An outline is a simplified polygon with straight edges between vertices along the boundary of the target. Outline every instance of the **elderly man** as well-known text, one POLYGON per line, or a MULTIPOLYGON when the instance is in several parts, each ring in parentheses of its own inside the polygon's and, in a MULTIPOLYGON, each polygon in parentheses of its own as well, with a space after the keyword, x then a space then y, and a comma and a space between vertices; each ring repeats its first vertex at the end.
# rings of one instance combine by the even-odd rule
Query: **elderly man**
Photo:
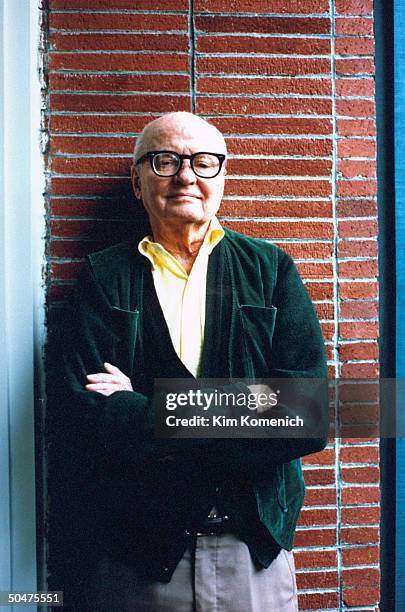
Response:
MULTIPOLYGON (((85 579, 87 600, 83 609, 151 611, 286 612, 298 610, 292 549, 294 530, 305 493, 299 457, 324 448, 325 439, 208 440, 164 440, 154 437, 153 383, 156 378, 223 378, 228 380, 279 377, 324 377, 326 373, 324 350, 319 325, 311 303, 289 256, 270 244, 222 228, 216 217, 223 196, 227 153, 224 138, 216 128, 193 114, 180 112, 163 115, 145 127, 136 144, 132 178, 135 195, 144 204, 152 232, 138 243, 126 242, 89 256, 80 278, 65 346, 65 386, 74 439, 78 442, 77 464, 82 466, 82 486, 88 493, 90 524, 96 528, 93 540, 101 552, 85 579)), ((326 408, 322 396, 320 410, 326 408)))

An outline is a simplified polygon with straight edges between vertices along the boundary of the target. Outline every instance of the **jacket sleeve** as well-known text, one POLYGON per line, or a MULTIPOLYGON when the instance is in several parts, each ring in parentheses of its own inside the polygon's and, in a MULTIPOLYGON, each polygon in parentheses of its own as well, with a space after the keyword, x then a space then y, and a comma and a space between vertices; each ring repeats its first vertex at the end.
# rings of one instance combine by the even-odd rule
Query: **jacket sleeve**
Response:
POLYGON ((217 470, 225 469, 235 473, 242 472, 258 478, 265 477, 274 465, 288 462, 308 454, 322 450, 328 444, 324 426, 328 424, 328 403, 326 359, 323 338, 315 310, 292 260, 287 254, 281 252, 276 284, 274 290, 272 303, 277 309, 277 314, 272 341, 271 356, 268 372, 269 379, 289 379, 288 384, 294 385, 295 381, 306 378, 323 379, 324 384, 308 386, 317 390, 316 395, 303 402, 294 399, 294 393, 290 393, 290 403, 283 407, 285 413, 291 416, 300 415, 311 432, 322 430, 318 437, 291 437, 260 439, 221 440, 216 452, 207 453, 206 460, 217 470), (323 427, 319 428, 320 422, 323 427))
POLYGON ((148 398, 140 392, 118 391, 107 397, 95 392, 86 391, 85 387, 87 374, 104 371, 103 362, 115 363, 116 346, 120 338, 115 331, 111 305, 95 278, 90 266, 87 262, 79 278, 74 299, 68 310, 64 325, 62 345, 63 363, 63 379, 61 383, 63 391, 63 402, 65 419, 73 444, 77 443, 77 452, 84 453, 86 462, 94 463, 100 469, 103 465, 120 464, 134 464, 153 456, 159 443, 153 440, 153 416, 148 398))

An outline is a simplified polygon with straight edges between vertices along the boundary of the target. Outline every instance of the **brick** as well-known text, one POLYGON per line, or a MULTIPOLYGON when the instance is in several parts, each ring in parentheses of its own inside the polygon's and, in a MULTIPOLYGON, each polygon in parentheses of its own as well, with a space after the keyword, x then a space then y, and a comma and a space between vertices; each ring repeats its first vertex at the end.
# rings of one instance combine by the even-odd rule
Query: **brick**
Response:
POLYGON ((342 444, 348 445, 351 444, 360 444, 375 443, 378 438, 378 434, 373 434, 368 437, 364 436, 360 437, 343 437, 341 438, 342 444))
POLYGON ((321 139, 299 138, 290 137, 292 138, 279 138, 275 137, 261 138, 248 137, 230 138, 226 138, 226 141, 229 154, 260 155, 278 155, 289 156, 289 155, 306 157, 307 156, 331 156, 332 152, 332 141, 328 138, 321 139))
MULTIPOLYGON (((335 334, 335 330, 334 325, 333 323, 329 323, 321 322, 321 329, 323 337, 325 341, 332 340, 335 334)), ((329 377, 333 378, 336 376, 330 376, 328 372, 329 377)))
POLYGON ((371 319, 378 318, 378 302, 374 300, 375 301, 360 301, 352 301, 342 302, 340 305, 340 316, 342 319, 349 318, 354 318, 371 319))
POLYGON ((91 154, 93 155, 109 153, 127 155, 132 155, 135 141, 133 137, 110 137, 106 136, 94 137, 68 136, 53 136, 50 140, 49 152, 52 154, 91 154))
POLYGON ((335 44, 335 53, 338 55, 364 55, 368 56, 373 55, 374 51, 374 38, 359 37, 353 38, 337 38, 335 44))
POLYGON ((92 178, 78 178, 52 178, 52 191, 53 195, 77 195, 88 196, 101 195, 105 197, 109 197, 113 196, 118 197, 119 194, 127 196, 132 193, 130 181, 128 178, 98 178, 96 181, 92 178))
MULTIPOLYGON (((289 254, 295 259, 327 259, 331 257, 332 251, 332 243, 301 242, 295 243, 289 242, 285 243, 282 241, 274 241, 272 242, 289 254)), ((316 306, 318 315, 322 314, 329 315, 321 318, 329 318, 331 312, 333 312, 333 306, 331 302, 330 304, 319 304, 316 306)))
POLYGON ((170 75, 165 76, 157 75, 130 75, 126 74, 102 75, 93 74, 91 75, 63 74, 51 74, 49 79, 51 91, 65 90, 69 90, 73 92, 85 91, 115 92, 129 92, 133 91, 142 92, 187 92, 190 86, 188 76, 170 75))
POLYGON ((78 275, 82 266, 82 262, 70 262, 68 263, 59 264, 57 263, 52 263, 50 267, 51 277, 53 279, 60 279, 67 280, 77 278, 78 275))
POLYGON ((343 570, 342 574, 343 576, 343 587, 368 586, 378 586, 380 578, 380 573, 378 568, 365 568, 361 569, 343 570))
POLYGON ((350 463, 377 463, 379 460, 379 448, 372 446, 353 446, 349 447, 344 447, 340 449, 340 459, 343 464, 350 463))
POLYGON ((376 144, 374 139, 366 140, 348 138, 338 139, 337 149, 338 157, 375 157, 376 149, 376 144))
POLYGON ((368 278, 373 277, 378 275, 378 262, 375 260, 353 260, 351 261, 342 261, 338 263, 339 269, 339 274, 341 278, 360 278, 364 277, 368 278))
POLYGON ((296 577, 297 585, 298 589, 318 589, 320 584, 322 584, 322 588, 326 589, 329 588, 338 588, 339 581, 337 571, 329 571, 325 572, 297 572, 296 577))
MULTIPOLYGON (((48 0, 49 8, 51 10, 62 9, 94 9, 92 10, 112 9, 116 10, 121 9, 134 9, 134 0, 48 0)), ((136 10, 167 10, 167 0, 136 0, 136 10)), ((176 3, 176 10, 181 11, 181 10, 188 11, 188 0, 178 0, 176 3)))
POLYGON ((378 336, 378 323, 370 322, 352 322, 348 323, 342 322, 339 327, 340 331, 340 336, 344 339, 376 339, 378 336))
MULTIPOLYGON (((219 214, 226 216, 230 216, 234 215, 238 216, 257 217, 263 216, 268 217, 296 217, 300 218, 315 217, 332 217, 331 203, 327 202, 314 200, 310 201, 288 200, 229 200, 223 199, 220 207, 219 214)), ((307 243, 308 249, 313 249, 312 253, 321 253, 325 256, 331 256, 331 245, 307 243)))
POLYGON ((294 554, 295 564, 297 569, 306 568, 311 568, 332 567, 336 566, 337 559, 336 556, 336 551, 296 551, 294 554))
POLYGON ((271 37, 261 38, 247 35, 243 36, 220 36, 198 35, 196 43, 198 53, 219 53, 223 52, 230 53, 256 53, 296 55, 302 54, 309 55, 329 55, 331 50, 331 45, 330 40, 325 39, 307 38, 293 38, 271 37))
POLYGON ((278 160, 272 159, 250 159, 230 159, 227 165, 227 170, 228 174, 233 175, 243 174, 250 175, 309 176, 328 176, 331 171, 332 164, 330 160, 311 160, 287 159, 283 158, 278 160))
POLYGON ((337 609, 339 606, 339 596, 338 592, 333 592, 321 593, 317 592, 315 593, 311 593, 299 594, 298 599, 299 610, 320 610, 337 609))
POLYGON ((375 106, 374 101, 366 100, 348 100, 338 99, 336 102, 336 110, 338 116, 361 117, 375 117, 375 106))
POLYGON ((355 18, 337 17, 335 20, 335 28, 337 36, 341 35, 368 36, 373 36, 373 20, 365 18, 355 18))
MULTIPOLYGON (((348 363, 342 365, 341 370, 341 378, 351 378, 355 379, 362 378, 377 378, 379 374, 379 368, 378 364, 346 364, 348 363)), ((361 431, 362 435, 366 435, 369 433, 373 432, 373 434, 378 435, 378 428, 370 426, 361 426, 361 431)), ((353 429, 349 424, 347 427, 348 431, 345 430, 345 434, 352 435, 353 429)))
MULTIPOLYGON (((340 533, 342 542, 346 544, 374 544, 378 543, 379 539, 379 527, 364 527, 360 528, 356 527, 354 528, 341 528, 340 533)), ((358 571, 356 570, 349 570, 352 571, 358 571)))
POLYGON ((214 76, 197 78, 196 87, 198 93, 238 93, 247 92, 251 95, 259 93, 284 94, 297 94, 313 96, 320 95, 331 95, 331 83, 330 79, 302 78, 298 79, 291 77, 274 78, 270 76, 262 78, 256 78, 234 77, 230 78, 214 76))
POLYGON ((334 465, 335 461, 335 450, 332 448, 327 448, 319 452, 303 457, 302 461, 303 465, 334 465))
POLYGON ((346 197, 361 196, 359 197, 375 196, 377 192, 377 184, 376 180, 347 180, 343 179, 338 181, 337 186, 337 195, 340 197, 346 197))
POLYGON ((378 245, 376 240, 341 240, 338 244, 338 258, 351 257, 367 256, 370 257, 377 257, 378 253, 378 245))
POLYGON ((212 118, 210 122, 216 126, 224 134, 237 134, 252 133, 265 135, 270 134, 278 135, 282 134, 325 135, 330 135, 332 127, 330 119, 302 118, 255 118, 250 118, 220 118, 212 118))
POLYGON ((319 319, 322 320, 333 320, 334 318, 334 306, 331 302, 331 304, 320 303, 322 304, 315 304, 315 310, 319 319))
POLYGON ((345 282, 339 281, 339 294, 342 299, 357 299, 362 298, 366 299, 370 298, 374 298, 378 296, 378 283, 374 281, 360 282, 345 282))
POLYGON ((345 566, 356 565, 365 565, 374 564, 378 563, 379 559, 379 548, 376 546, 361 546, 361 547, 342 549, 342 561, 345 566))
POLYGON ((350 217, 362 217, 366 216, 368 217, 377 216, 377 203, 375 199, 358 199, 354 200, 337 200, 337 215, 339 218, 350 217))
POLYGON ((179 110, 189 110, 189 97, 184 95, 161 96, 157 95, 120 95, 120 96, 104 94, 93 95, 67 94, 51 94, 50 98, 54 111, 89 112, 151 112, 162 113, 179 110))
POLYGON ((258 99, 254 97, 204 97, 200 96, 197 101, 196 112, 203 114, 215 114, 219 115, 224 114, 244 115, 259 114, 285 114, 298 115, 302 114, 325 115, 331 115, 331 100, 322 100, 314 98, 289 99, 265 98, 258 99))
POLYGON ((336 11, 338 14, 361 15, 371 15, 373 12, 373 0, 335 0, 336 7, 336 11))
POLYGON ((53 134, 62 133, 75 133, 79 134, 92 133, 130 133, 135 134, 141 131, 147 121, 147 117, 140 115, 128 115, 130 116, 120 115, 101 116, 98 114, 88 114, 84 115, 53 115, 51 122, 51 130, 53 134))
POLYGON ((339 220, 338 226, 339 228, 339 234, 341 238, 350 237, 376 237, 378 229, 377 228, 377 221, 373 220, 367 220, 360 223, 355 220, 339 220))
POLYGON ((378 524, 380 519, 380 511, 377 505, 373 507, 362 507, 346 508, 342 508, 341 512, 341 516, 342 524, 359 525, 378 524))
MULTIPOLYGON (((283 196, 314 197, 316 198, 329 196, 331 191, 331 185, 329 181, 320 179, 310 180, 291 180, 275 179, 273 180, 263 179, 254 183, 243 179, 233 179, 226 182, 225 195, 248 196, 254 196, 261 195, 270 197, 275 195, 276 197, 283 196)), ((322 237, 330 237, 331 233, 331 229, 327 229, 322 233, 322 237)), ((310 237, 321 237, 317 235, 310 237)))
POLYGON ((357 467, 353 468, 342 468, 341 473, 342 477, 342 481, 346 483, 379 483, 380 479, 380 471, 378 467, 357 467))
POLYGON ((326 18, 306 18, 296 17, 292 18, 276 17, 237 16, 235 15, 217 17, 219 16, 195 16, 195 30, 209 32, 225 32, 236 33, 243 32, 256 33, 301 34, 326 34, 330 33, 330 21, 326 18))
POLYGON ((380 491, 378 487, 343 487, 342 494, 342 504, 347 505, 367 503, 375 503, 379 502, 380 498, 380 491))
POLYGON ((312 300, 321 299, 333 299, 333 284, 329 282, 324 282, 320 283, 314 282, 310 282, 306 284, 306 288, 312 300))
POLYGON ((376 164, 375 160, 339 160, 338 165, 338 170, 339 174, 345 178, 364 177, 375 178, 376 174, 376 164))
POLYGON ((344 385, 341 380, 339 387, 339 399, 343 402, 369 402, 378 400, 379 390, 379 384, 375 381, 370 381, 370 383, 364 384, 359 384, 358 382, 344 383, 344 385))
POLYGON ((324 546, 334 546, 337 542, 337 528, 312 529, 298 530, 295 535, 294 542, 295 547, 307 547, 313 546, 317 547, 324 546))
POLYGON ((340 136, 375 136, 376 132, 376 128, 375 121, 371 119, 337 119, 337 126, 338 132, 340 136))
POLYGON ((339 357, 342 361, 351 360, 369 360, 378 358, 378 346, 374 343, 370 343, 354 342, 356 343, 345 344, 341 344, 339 348, 339 357))
MULTIPOLYGON (((336 509, 324 509, 326 508, 318 509, 304 508, 301 512, 298 523, 300 525, 304 525, 313 527, 317 526, 328 525, 336 525, 337 517, 337 513, 336 509)), ((322 502, 319 503, 322 505, 322 502)))
POLYGON ((297 268, 303 278, 319 278, 332 277, 333 273, 332 264, 328 263, 297 263, 297 268))
POLYGON ((111 51, 110 53, 49 53, 49 70, 56 70, 104 71, 147 71, 170 72, 182 71, 187 72, 189 67, 189 61, 187 53, 169 53, 165 54, 161 53, 124 53, 111 51))
POLYGON ((56 284, 54 283, 49 286, 47 294, 48 301, 54 303, 70 298, 73 294, 73 284, 56 284))
POLYGON ((115 199, 107 198, 109 199, 77 198, 50 198, 50 213, 55 216, 72 217, 117 218, 118 217, 126 218, 131 212, 133 215, 133 205, 129 210, 128 203, 125 199, 119 197, 115 199))
POLYGON ((94 241, 72 240, 71 239, 67 240, 52 239, 48 247, 48 252, 51 257, 56 258, 83 258, 88 254, 94 252, 103 248, 101 242, 94 241))
POLYGON ((360 79, 352 78, 338 78, 336 81, 336 92, 337 96, 374 96, 375 93, 374 80, 370 78, 364 78, 360 79))
POLYGON ((88 51, 92 50, 97 51, 141 51, 145 49, 149 52, 154 51, 159 51, 188 52, 188 36, 176 34, 166 34, 162 32, 158 34, 107 34, 85 33, 76 34, 57 32, 51 32, 48 39, 51 51, 70 51, 75 50, 88 51))
POLYGON ((230 57, 198 57, 196 65, 198 73, 213 73, 236 74, 270 76, 277 74, 281 76, 298 75, 318 75, 325 74, 329 79, 330 69, 330 59, 273 58, 259 57, 253 55, 246 57, 242 56, 230 57))
POLYGON ((292 238, 297 237, 302 238, 306 237, 312 238, 319 237, 317 238, 328 237, 332 230, 328 224, 320 223, 313 223, 309 222, 295 223, 281 222, 271 223, 256 221, 227 221, 224 225, 236 231, 247 234, 254 237, 266 237, 270 238, 283 237, 287 237, 292 238))
MULTIPOLYGON (((321 488, 307 489, 306 493, 305 502, 306 507, 314 506, 327 505, 334 505, 336 502, 336 492, 335 488, 329 487, 331 488, 321 488)), ((328 523, 328 520, 325 521, 328 523)))
POLYGON ((103 157, 99 158, 95 157, 67 158, 58 157, 52 159, 52 171, 58 173, 77 174, 96 175, 100 174, 107 175, 112 175, 130 176, 130 168, 132 164, 132 160, 127 158, 121 158, 113 157, 109 158, 103 157))
POLYGON ((119 236, 121 230, 124 235, 124 230, 128 223, 123 220, 113 222, 110 220, 95 219, 93 220, 52 220, 50 226, 53 236, 57 236, 67 238, 86 238, 98 241, 108 240, 115 236, 119 236))
POLYGON ((269 0, 265 3, 261 0, 195 0, 194 7, 195 11, 215 13, 216 12, 236 12, 275 13, 302 13, 306 14, 315 13, 329 13, 329 5, 327 0, 295 0, 294 5, 290 5, 283 0, 269 0))
POLYGON ((315 486, 330 485, 334 484, 335 480, 335 476, 334 469, 323 468, 321 469, 305 469, 305 479, 307 486, 315 486))
POLYGON ((374 75, 374 63, 372 59, 362 58, 337 58, 335 63, 336 75, 374 75))
POLYGON ((52 11, 49 16, 49 27, 53 30, 57 29, 68 30, 81 30, 85 31, 98 30, 121 30, 134 31, 138 30, 159 31, 188 31, 188 23, 186 15, 172 15, 160 12, 152 15, 139 13, 135 14, 114 12, 116 13, 94 13, 81 11, 73 13, 65 12, 53 13, 52 11))
POLYGON ((346 606, 350 606, 369 605, 378 604, 380 599, 380 593, 378 588, 364 587, 366 588, 352 588, 344 589, 343 596, 343 601, 346 606))

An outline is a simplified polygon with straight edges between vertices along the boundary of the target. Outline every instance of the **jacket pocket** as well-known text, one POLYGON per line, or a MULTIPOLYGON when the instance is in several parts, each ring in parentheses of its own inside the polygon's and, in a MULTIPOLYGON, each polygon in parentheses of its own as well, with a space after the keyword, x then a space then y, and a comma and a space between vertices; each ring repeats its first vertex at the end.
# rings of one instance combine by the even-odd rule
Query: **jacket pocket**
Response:
POLYGON ((250 370, 249 375, 256 378, 263 377, 267 377, 270 365, 272 340, 276 321, 277 308, 273 306, 268 307, 251 305, 241 305, 239 308, 242 326, 242 343, 250 370))
POLYGON ((139 349, 140 341, 140 334, 139 323, 140 315, 139 310, 131 311, 126 310, 116 307, 112 307, 112 314, 114 329, 118 337, 117 346, 117 357, 119 362, 118 367, 132 379, 136 350, 139 349))

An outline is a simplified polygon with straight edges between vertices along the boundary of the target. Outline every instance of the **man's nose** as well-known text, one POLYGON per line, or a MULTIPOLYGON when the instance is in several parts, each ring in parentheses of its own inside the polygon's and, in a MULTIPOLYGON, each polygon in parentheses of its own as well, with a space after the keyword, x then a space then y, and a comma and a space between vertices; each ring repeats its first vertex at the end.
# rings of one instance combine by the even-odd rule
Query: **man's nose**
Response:
POLYGON ((180 170, 175 177, 179 182, 186 184, 194 183, 196 180, 196 176, 193 170, 192 171, 190 160, 183 159, 182 165, 180 170))

